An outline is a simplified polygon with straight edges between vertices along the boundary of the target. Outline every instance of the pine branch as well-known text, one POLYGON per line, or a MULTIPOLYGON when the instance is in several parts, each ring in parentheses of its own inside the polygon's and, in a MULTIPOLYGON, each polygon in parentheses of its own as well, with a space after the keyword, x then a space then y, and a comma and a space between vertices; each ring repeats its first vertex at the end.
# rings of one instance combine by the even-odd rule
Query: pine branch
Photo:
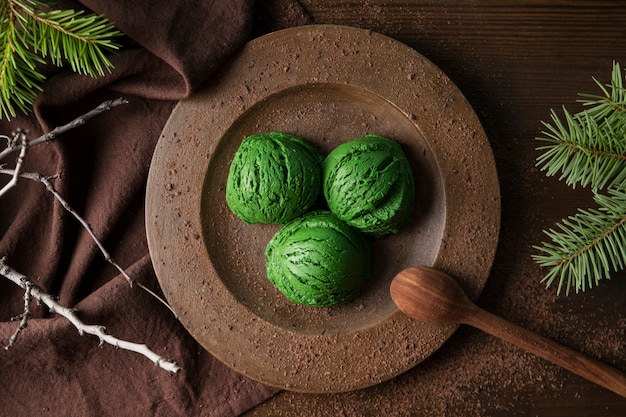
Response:
POLYGON ((579 95, 586 98, 578 101, 584 105, 592 108, 588 112, 595 120, 601 120, 605 118, 618 117, 624 118, 626 113, 626 90, 623 85, 623 79, 620 64, 614 63, 610 84, 604 85, 594 78, 595 82, 604 94, 603 95, 581 94, 579 95))
POLYGON ((536 139, 548 144, 537 148, 544 153, 537 158, 537 166, 549 176, 560 174, 559 179, 574 187, 578 184, 591 187, 593 191, 609 188, 626 188, 626 91, 623 86, 620 64, 614 63, 611 84, 604 86, 596 80, 604 95, 580 95, 586 98, 580 101, 588 108, 574 115, 563 107, 563 121, 553 109, 551 113, 552 123, 543 122, 546 130, 542 132, 544 136, 536 139))
POLYGON ((626 265, 626 191, 613 189, 608 189, 608 195, 597 194, 593 197, 600 209, 579 210, 578 214, 569 217, 557 225, 558 229, 544 231, 553 243, 542 242, 542 246, 533 246, 543 254, 532 256, 541 266, 551 268, 542 281, 549 287, 556 281, 558 282, 557 295, 565 288, 567 296, 572 288, 577 292, 597 286, 602 278, 609 279, 612 272, 622 270, 626 265))
POLYGON ((27 113, 41 89, 45 78, 38 69, 38 65, 45 63, 46 58, 59 67, 68 64, 74 72, 95 77, 104 75, 114 67, 105 53, 116 50, 120 47, 113 39, 122 35, 105 17, 95 14, 86 14, 82 11, 68 10, 54 10, 52 4, 36 0, 0 0, 0 107, 0 117, 15 117, 18 110, 27 113))
POLYGON ((113 65, 103 52, 105 50, 112 51, 120 47, 112 41, 112 36, 120 36, 120 32, 116 31, 114 25, 101 16, 94 14, 85 15, 83 11, 65 10, 37 11, 34 7, 25 5, 22 8, 23 26, 33 28, 27 32, 29 44, 34 45, 34 52, 50 58, 53 64, 60 66, 67 61, 74 72, 92 76, 104 76, 106 70, 112 69, 113 65))
POLYGON ((45 78, 36 68, 37 64, 45 63, 43 59, 30 51, 25 43, 21 32, 16 22, 16 14, 11 10, 5 10, 0 17, 0 44, 2 48, 0 59, 0 117, 16 117, 16 109, 26 113, 37 96, 38 92, 42 91, 41 85, 45 78))

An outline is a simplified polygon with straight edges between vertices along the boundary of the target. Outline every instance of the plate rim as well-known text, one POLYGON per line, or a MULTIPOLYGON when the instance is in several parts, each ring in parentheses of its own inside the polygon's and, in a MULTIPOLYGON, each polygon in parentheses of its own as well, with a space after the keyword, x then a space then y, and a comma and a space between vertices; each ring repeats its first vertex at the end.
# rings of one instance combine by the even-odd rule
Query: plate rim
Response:
MULTIPOLYGON (((495 163, 487 137, 477 116, 464 96, 442 71, 415 50, 387 36, 364 29, 334 25, 308 25, 274 32, 252 40, 226 64, 226 68, 238 65, 245 65, 250 56, 269 46, 282 47, 303 38, 313 39, 321 37, 340 43, 357 40, 373 60, 380 54, 388 56, 389 52, 376 48, 383 45, 402 56, 420 63, 425 75, 439 78, 433 87, 446 93, 437 106, 464 111, 462 120, 473 135, 460 135, 461 141, 470 142, 476 148, 459 155, 459 149, 450 150, 450 144, 429 141, 429 133, 425 131, 419 109, 398 107, 415 123, 422 122, 418 127, 433 150, 443 178, 446 197, 446 217, 440 249, 433 266, 442 269, 468 284, 469 297, 476 299, 487 280, 495 254, 500 224, 500 191, 495 163), (480 253, 459 253, 455 249, 461 238, 453 226, 464 217, 481 215, 480 229, 471 231, 475 236, 461 236, 467 248, 480 248, 480 253), (473 175, 472 180, 483 187, 471 190, 458 179, 465 174, 473 175), (485 189, 489 191, 488 201, 469 201, 485 189), (457 201, 462 196, 463 208, 447 204, 457 201)), ((328 368, 332 363, 316 363, 295 379, 289 377, 289 363, 276 365, 271 369, 244 358, 242 352, 225 352, 219 337, 244 342, 238 349, 254 350, 258 362, 270 361, 290 352, 264 352, 260 341, 265 337, 284 337, 285 343, 294 342, 305 343, 310 337, 330 350, 350 337, 364 343, 380 343, 381 336, 393 332, 406 338, 428 326, 409 318, 398 310, 385 319, 367 328, 343 335, 330 334, 326 335, 285 334, 286 330, 253 315, 221 283, 209 283, 196 291, 216 294, 227 303, 228 314, 217 314, 211 318, 203 330, 190 329, 189 316, 185 311, 177 311, 180 321, 200 344, 221 361, 242 374, 271 386, 295 391, 315 393, 348 391, 374 385, 405 372, 430 355, 454 333, 458 325, 438 326, 427 356, 390 353, 392 363, 367 375, 337 377, 331 381, 315 367, 328 368), (243 334, 246 321, 253 323, 252 336, 243 334), (219 317, 237 318, 229 323, 219 321, 219 317)), ((194 195, 194 184, 203 184, 213 149, 204 149, 208 157, 205 168, 188 166, 169 177, 162 174, 171 161, 180 157, 180 147, 198 145, 179 141, 180 132, 172 132, 173 121, 183 108, 198 106, 202 97, 222 94, 235 84, 229 78, 230 71, 224 71, 212 78, 212 82, 177 104, 165 126, 155 149, 148 177, 146 193, 146 230, 151 257, 157 278, 166 297, 176 312, 177 297, 170 276, 173 259, 167 253, 172 244, 185 245, 193 254, 192 264, 206 265, 208 256, 202 238, 202 226, 199 218, 183 218, 174 212, 183 200, 199 207, 201 198, 194 195), (162 242, 162 235, 177 236, 178 242, 162 242), (172 186, 170 198, 169 202, 162 198, 164 190, 172 186), (186 180, 179 178, 188 175, 194 180, 186 180)), ((250 103, 227 103, 221 105, 232 107, 241 104, 240 111, 232 111, 229 117, 222 107, 213 117, 228 128, 244 110, 279 90, 292 87, 290 75, 286 80, 272 81, 272 91, 250 103)), ((334 70, 321 64, 312 71, 295 78, 301 82, 344 82, 366 89, 371 86, 359 86, 358 74, 349 80, 333 78, 334 70)), ((307 46, 320 55, 336 53, 336 50, 325 50, 322 43, 307 46)), ((402 80, 413 87, 418 80, 407 76, 402 80)), ((404 100, 393 96, 392 104, 401 106, 404 100)), ((410 93, 394 91, 401 96, 410 93)), ((379 364, 391 361, 378 359, 379 364)))

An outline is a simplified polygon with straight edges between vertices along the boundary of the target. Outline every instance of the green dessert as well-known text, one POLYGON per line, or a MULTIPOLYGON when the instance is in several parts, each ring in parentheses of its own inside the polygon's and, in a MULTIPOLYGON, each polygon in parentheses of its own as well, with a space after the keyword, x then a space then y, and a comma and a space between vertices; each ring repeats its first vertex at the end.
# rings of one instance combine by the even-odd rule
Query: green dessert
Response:
POLYGON ((323 164, 323 192, 330 210, 342 220, 365 233, 376 237, 391 233, 397 233, 398 228, 408 223, 413 212, 415 189, 413 174, 409 163, 399 144, 386 138, 375 135, 367 135, 361 138, 339 145, 328 155, 323 164))
POLYGON ((321 189, 321 166, 323 158, 312 146, 295 136, 280 132, 270 132, 250 136, 244 139, 236 153, 230 167, 226 187, 226 202, 234 214, 248 224, 261 223, 284 223, 300 215, 309 209, 317 199, 321 189))
POLYGON ((267 257, 267 277, 291 302, 308 306, 323 307, 344 304, 358 295, 363 284, 370 273, 370 245, 361 233, 324 209, 307 213, 293 220, 281 228, 268 243, 265 253, 267 257))

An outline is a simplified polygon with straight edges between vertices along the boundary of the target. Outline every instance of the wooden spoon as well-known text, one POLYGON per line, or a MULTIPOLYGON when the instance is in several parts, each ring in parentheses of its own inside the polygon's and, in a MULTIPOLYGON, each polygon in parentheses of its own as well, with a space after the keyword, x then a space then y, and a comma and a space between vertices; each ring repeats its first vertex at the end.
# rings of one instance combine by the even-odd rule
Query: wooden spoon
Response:
POLYGON ((626 398, 626 374, 601 362, 590 358, 578 352, 547 339, 484 310, 472 303, 455 280, 445 273, 428 267, 412 267, 402 271, 393 279, 390 289, 391 297, 400 310, 412 317, 428 323, 439 324, 449 323, 470 325, 522 348, 618 394, 626 398))

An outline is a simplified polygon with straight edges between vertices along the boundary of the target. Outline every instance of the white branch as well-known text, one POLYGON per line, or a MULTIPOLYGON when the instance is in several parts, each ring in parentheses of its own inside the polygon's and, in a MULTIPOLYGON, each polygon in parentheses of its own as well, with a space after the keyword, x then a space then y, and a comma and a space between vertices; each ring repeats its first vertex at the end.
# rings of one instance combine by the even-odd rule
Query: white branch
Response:
MULTIPOLYGON (((94 233, 91 225, 76 212, 56 189, 50 180, 55 177, 47 177, 38 173, 20 172, 18 176, 43 184, 46 188, 64 208, 68 212, 83 226, 99 249, 106 261, 117 269, 119 273, 123 276, 131 287, 135 284, 148 293, 161 303, 178 319, 178 316, 165 300, 164 300, 151 290, 128 275, 124 269, 112 258, 107 250, 94 233)), ((14 170, 6 169, 0 169, 0 174, 15 175, 14 170)))
MULTIPOLYGON (((60 134, 79 126, 83 125, 88 120, 95 116, 100 114, 122 104, 128 103, 128 101, 122 98, 118 98, 118 99, 106 101, 97 106, 97 107, 66 124, 55 128, 51 131, 37 138, 30 141, 30 146, 34 146, 38 144, 52 141, 60 134)), ((19 143, 8 144, 7 148, 0 152, 0 160, 4 159, 7 155, 15 151, 20 150, 23 146, 19 143)))
POLYGON ((122 276, 126 279, 131 287, 135 280, 129 276, 124 269, 114 261, 104 246, 96 236, 91 225, 78 214, 55 188, 49 178, 37 173, 21 173, 20 176, 42 183, 46 188, 64 208, 68 212, 79 222, 88 233, 101 252, 105 260, 117 269, 122 276))
POLYGON ((17 340, 21 332, 27 327, 29 318, 31 317, 30 303, 32 299, 32 290, 33 284, 29 281, 23 281, 24 295, 24 308, 23 313, 11 319, 13 320, 20 320, 20 323, 14 333, 9 340, 8 345, 4 347, 7 350, 13 346, 17 340))
POLYGON ((15 134, 15 138, 13 140, 7 141, 9 145, 7 146, 9 147, 11 143, 15 143, 20 138, 21 147, 20 152, 17 159, 13 174, 10 181, 0 190, 0 197, 6 193, 10 189, 16 185, 19 175, 21 171, 25 156, 29 145, 26 134, 20 130, 15 134))
POLYGON ((169 372, 174 373, 178 372, 181 368, 175 363, 169 361, 152 351, 144 344, 139 344, 122 340, 110 335, 106 333, 105 327, 100 325, 90 325, 86 324, 79 319, 74 310, 60 305, 52 295, 48 294, 22 274, 13 269, 6 264, 3 259, 0 259, 0 274, 25 290, 30 286, 30 291, 31 297, 47 306, 50 312, 59 314, 72 323, 80 335, 89 334, 98 337, 100 344, 106 343, 121 349, 128 350, 145 356, 161 368, 169 372))
MULTIPOLYGON (((18 176, 24 178, 43 184, 46 188, 64 208, 68 212, 79 222, 88 233, 101 251, 106 261, 113 265, 118 270, 131 286, 133 285, 134 281, 111 257, 110 255, 103 245, 95 235, 90 224, 74 211, 70 205, 56 189, 50 180, 55 177, 47 177, 38 173, 22 172, 17 174, 18 176)), ((5 169, 0 169, 0 174, 12 175, 12 176, 16 174, 15 170, 5 169)))
MULTIPOLYGON (((0 174, 11 175, 10 181, 0 189, 0 197, 17 184, 18 178, 26 178, 43 184, 54 197, 83 227, 88 233, 97 246, 107 262, 114 266, 130 285, 135 284, 150 294, 164 305, 177 317, 177 315, 165 301, 152 291, 140 283, 135 281, 115 262, 94 233, 91 226, 79 215, 75 212, 61 194, 56 190, 51 181, 54 177, 47 177, 37 173, 22 172, 22 167, 26 153, 29 147, 54 140, 58 135, 76 127, 83 125, 89 119, 119 105, 127 103, 125 99, 120 98, 115 100, 105 101, 92 110, 64 125, 57 127, 51 131, 29 142, 24 131, 18 131, 12 138, 4 135, 0 136, 7 141, 6 148, 0 152, 0 162, 12 153, 19 150, 19 154, 13 169, 6 169, 4 165, 0 163, 0 174)), ((30 302, 32 298, 46 305, 51 312, 56 312, 71 322, 81 335, 87 333, 98 337, 101 345, 105 343, 127 350, 142 354, 154 362, 160 367, 170 372, 176 373, 181 368, 175 363, 170 362, 148 349, 146 345, 134 343, 118 339, 106 333, 104 326, 84 324, 76 315, 74 311, 59 304, 54 297, 48 294, 22 274, 14 270, 4 263, 4 259, 0 259, 0 275, 4 276, 25 290, 24 299, 24 312, 16 318, 21 319, 19 326, 11 337, 6 348, 13 346, 22 331, 27 327, 30 314, 30 302)))

